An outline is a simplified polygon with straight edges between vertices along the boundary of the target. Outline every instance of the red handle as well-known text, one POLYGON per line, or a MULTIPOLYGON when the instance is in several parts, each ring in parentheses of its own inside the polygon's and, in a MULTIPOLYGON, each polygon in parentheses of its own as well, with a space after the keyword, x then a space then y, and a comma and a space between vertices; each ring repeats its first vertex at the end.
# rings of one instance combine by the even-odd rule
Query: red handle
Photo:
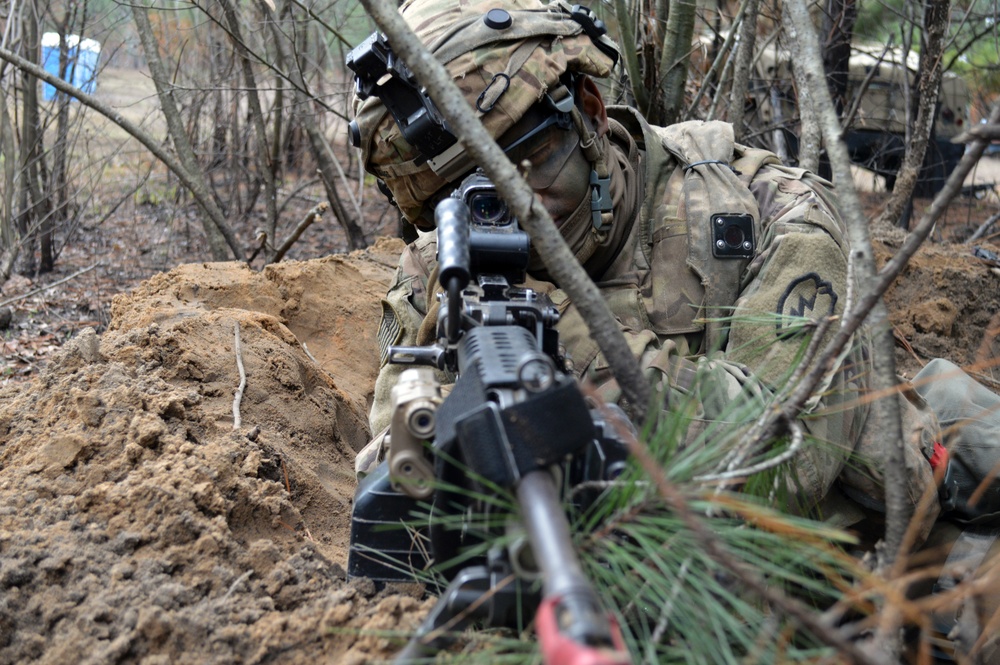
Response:
POLYGON ((539 638, 543 661, 546 665, 631 665, 631 659, 625 647, 619 626, 613 616, 608 615, 609 629, 612 645, 594 646, 582 643, 573 639, 560 630, 557 618, 557 607, 562 598, 558 596, 549 596, 540 603, 535 619, 536 631, 539 638))

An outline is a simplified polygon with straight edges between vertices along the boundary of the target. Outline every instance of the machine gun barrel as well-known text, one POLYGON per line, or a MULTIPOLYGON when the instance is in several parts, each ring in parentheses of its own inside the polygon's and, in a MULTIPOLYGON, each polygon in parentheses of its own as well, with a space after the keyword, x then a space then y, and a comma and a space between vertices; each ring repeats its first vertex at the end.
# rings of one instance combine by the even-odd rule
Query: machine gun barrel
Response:
POLYGON ((439 281, 448 293, 448 317, 446 323, 446 336, 449 343, 455 343, 459 337, 461 318, 461 292, 469 283, 471 278, 470 261, 470 214, 468 206, 460 199, 448 198, 439 203, 435 211, 435 220, 437 225, 439 268, 439 281))
POLYGON ((544 595, 536 615, 536 627, 544 662, 548 665, 626 665, 631 662, 617 625, 603 608, 597 595, 582 568, 571 537, 569 525, 551 474, 545 470, 537 470, 524 475, 517 486, 516 495, 536 563, 542 574, 544 595))

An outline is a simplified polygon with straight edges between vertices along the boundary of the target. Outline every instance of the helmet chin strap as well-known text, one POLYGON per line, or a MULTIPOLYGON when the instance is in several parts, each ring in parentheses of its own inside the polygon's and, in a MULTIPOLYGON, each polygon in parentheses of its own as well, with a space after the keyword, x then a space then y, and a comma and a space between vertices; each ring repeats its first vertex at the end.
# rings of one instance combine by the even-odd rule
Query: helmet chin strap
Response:
MULTIPOLYGON (((589 200, 584 196, 576 208, 559 226, 560 232, 579 263, 583 265, 595 254, 600 244, 608 238, 608 231, 597 231, 593 226, 589 200)), ((528 272, 537 277, 544 279, 551 279, 536 248, 532 246, 530 251, 528 272)))
MULTIPOLYGON (((611 192, 611 174, 605 149, 606 141, 599 139, 596 132, 587 127, 582 114, 575 105, 569 110, 576 130, 580 137, 580 148, 591 167, 589 196, 584 196, 575 210, 560 224, 560 231, 581 265, 585 265, 595 254, 599 248, 608 242, 612 232, 613 212, 613 200, 611 192)), ((529 266, 529 272, 536 272, 542 268, 540 257, 536 256, 529 266)))
POLYGON ((592 222, 593 228, 596 233, 606 235, 613 223, 613 203, 611 193, 611 178, 606 156, 601 148, 601 144, 595 131, 588 128, 580 111, 575 105, 571 110, 571 116, 580 138, 580 146, 586 158, 591 164, 590 186, 592 222))

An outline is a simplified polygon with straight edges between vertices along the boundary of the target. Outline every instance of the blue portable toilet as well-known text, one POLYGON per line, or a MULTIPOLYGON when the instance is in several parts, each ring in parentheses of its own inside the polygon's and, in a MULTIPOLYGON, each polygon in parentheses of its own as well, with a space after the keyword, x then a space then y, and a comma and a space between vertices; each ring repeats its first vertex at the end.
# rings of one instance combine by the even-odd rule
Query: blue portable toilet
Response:
MULTIPOLYGON (((95 40, 87 38, 82 39, 77 35, 68 35, 66 39, 68 50, 68 60, 65 80, 88 94, 92 94, 96 87, 97 66, 100 54, 100 43, 95 40)), ((48 32, 42 35, 42 62, 44 70, 54 76, 59 77, 59 62, 60 40, 58 33, 48 32)), ((43 98, 50 101, 57 93, 54 87, 46 83, 43 87, 43 98)))

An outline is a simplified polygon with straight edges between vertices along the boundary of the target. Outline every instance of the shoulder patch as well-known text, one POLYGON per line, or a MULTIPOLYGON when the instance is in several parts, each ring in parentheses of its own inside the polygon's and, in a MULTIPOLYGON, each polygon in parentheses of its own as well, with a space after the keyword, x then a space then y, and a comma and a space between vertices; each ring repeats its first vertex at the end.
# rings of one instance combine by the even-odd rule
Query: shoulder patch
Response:
POLYGON ((831 283, 822 279, 818 274, 810 272, 791 281, 779 299, 776 312, 778 316, 776 331, 779 336, 796 332, 803 319, 816 320, 834 314, 838 297, 831 283))

